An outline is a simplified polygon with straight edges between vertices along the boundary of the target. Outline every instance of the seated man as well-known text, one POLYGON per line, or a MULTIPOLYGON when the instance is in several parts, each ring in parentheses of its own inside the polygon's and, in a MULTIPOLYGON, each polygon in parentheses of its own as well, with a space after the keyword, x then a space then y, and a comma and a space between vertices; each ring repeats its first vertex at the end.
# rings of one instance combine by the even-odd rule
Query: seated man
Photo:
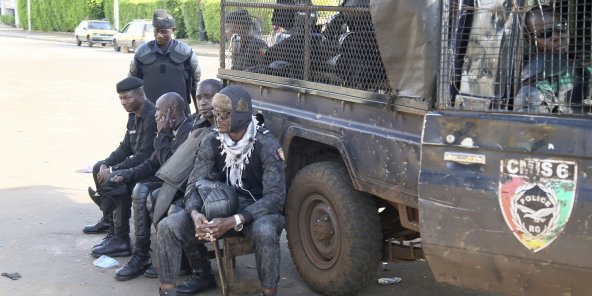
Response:
POLYGON ((572 101, 573 79, 572 70, 567 66, 571 63, 567 55, 569 40, 567 24, 553 13, 553 8, 549 6, 534 7, 526 14, 525 23, 530 42, 534 46, 535 54, 531 55, 521 74, 522 85, 514 100, 514 110, 521 112, 544 113, 573 113, 569 105, 572 101))
POLYGON ((116 171, 102 188, 107 187, 113 188, 109 194, 116 204, 114 213, 120 213, 119 218, 123 221, 115 224, 114 231, 116 236, 102 245, 92 249, 92 255, 96 257, 103 255, 111 256, 120 252, 131 253, 131 246, 129 242, 129 219, 131 215, 131 195, 137 182, 141 181, 156 189, 162 182, 154 176, 161 163, 164 163, 181 143, 186 139, 193 124, 192 119, 184 115, 184 99, 176 93, 166 93, 157 100, 156 107, 157 135, 153 143, 155 150, 151 157, 135 167, 116 171))
MULTIPOLYGON (((106 188, 102 188, 114 175, 117 170, 127 169, 136 166, 141 163, 151 155, 154 149, 153 144, 156 133, 156 123, 154 118, 155 110, 155 106, 145 97, 142 80, 135 77, 128 77, 117 83, 116 87, 121 103, 126 111, 130 113, 127 123, 127 130, 123 140, 117 149, 111 153, 109 157, 102 161, 97 162, 93 168, 93 176, 96 187, 99 192, 107 192, 106 188)), ((98 223, 84 227, 83 232, 88 234, 93 233, 101 233, 109 230, 109 233, 103 241, 96 246, 102 245, 112 237, 114 228, 113 225, 112 212, 115 207, 114 200, 108 196, 102 196, 89 187, 89 193, 91 198, 99 207, 103 213, 103 217, 98 223)), ((124 222, 120 217, 115 221, 119 224, 124 222)), ((120 256, 127 256, 129 252, 122 252, 120 256)))
MULTIPOLYGON (((151 160, 146 162, 145 167, 152 167, 151 174, 155 173, 161 162, 170 160, 177 161, 172 157, 176 152, 185 153, 181 145, 193 145, 188 153, 189 157, 185 157, 185 162, 192 164, 198 146, 192 141, 185 141, 190 137, 198 138, 201 134, 205 135, 210 132, 210 128, 214 122, 211 103, 213 96, 223 87, 220 81, 213 79, 208 79, 199 83, 197 90, 197 101, 199 109, 198 117, 193 127, 189 124, 192 120, 183 119, 184 123, 179 126, 174 124, 178 119, 183 118, 184 114, 176 112, 183 110, 181 96, 175 96, 173 101, 161 102, 162 98, 157 101, 157 117, 159 132, 155 142, 156 153, 151 160), (173 107, 172 124, 166 125, 167 119, 161 111, 173 107), (175 103, 173 105, 167 103, 175 103)), ((136 183, 132 194, 133 204, 133 216, 135 228, 135 245, 133 254, 128 263, 116 271, 115 278, 122 281, 132 279, 144 273, 151 264, 149 251, 151 243, 150 232, 152 216, 147 206, 147 199, 150 195, 152 208, 156 204, 155 199, 159 193, 149 193, 163 185, 163 181, 160 178, 157 182, 136 183)), ((124 179, 136 179, 141 168, 135 168, 126 173, 124 179)), ((174 170, 180 170, 179 166, 184 164, 173 163, 174 170)), ((151 271, 147 276, 155 273, 157 271, 151 271)), ((165 165, 171 165, 167 161, 165 165)))
POLYGON ((285 200, 285 166, 282 149, 276 138, 263 128, 257 128, 257 122, 252 115, 253 110, 249 94, 239 86, 228 86, 215 95, 213 101, 214 115, 218 129, 206 136, 200 145, 192 172, 189 178, 184 203, 186 212, 179 212, 165 218, 160 222, 157 232, 157 265, 159 269, 160 287, 160 295, 176 295, 176 278, 180 268, 181 249, 187 252, 195 252, 200 261, 190 261, 194 269, 200 269, 209 276, 201 278, 200 290, 192 291, 195 293, 216 286, 204 243, 219 238, 230 230, 242 232, 253 241, 259 278, 264 295, 275 295, 280 277, 280 234, 285 225, 285 219, 281 213, 285 200), (225 218, 216 218, 208 221, 201 211, 202 201, 196 189, 197 180, 221 181, 234 187, 239 197, 239 207, 238 214, 225 218))
POLYGON ((267 50, 267 44, 262 40, 254 36, 253 31, 254 24, 247 10, 243 9, 231 12, 226 15, 225 26, 231 37, 232 65, 230 69, 244 71, 249 71, 249 68, 261 65, 263 56, 264 56, 267 50))

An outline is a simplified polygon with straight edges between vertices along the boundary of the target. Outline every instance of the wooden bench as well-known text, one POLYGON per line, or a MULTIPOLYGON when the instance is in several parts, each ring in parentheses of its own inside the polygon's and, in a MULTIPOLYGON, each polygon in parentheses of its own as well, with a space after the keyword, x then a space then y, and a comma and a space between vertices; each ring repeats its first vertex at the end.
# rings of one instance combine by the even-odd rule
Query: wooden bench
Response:
POLYGON ((260 290, 260 286, 258 276, 256 280, 247 280, 237 281, 235 274, 236 257, 255 253, 254 249, 249 239, 243 236, 231 236, 221 238, 214 243, 214 250, 210 251, 210 258, 215 258, 218 269, 219 277, 219 282, 224 296, 230 295, 230 293, 238 293, 242 294, 247 293, 255 293, 260 290), (220 249, 219 241, 223 240, 223 249, 220 249))

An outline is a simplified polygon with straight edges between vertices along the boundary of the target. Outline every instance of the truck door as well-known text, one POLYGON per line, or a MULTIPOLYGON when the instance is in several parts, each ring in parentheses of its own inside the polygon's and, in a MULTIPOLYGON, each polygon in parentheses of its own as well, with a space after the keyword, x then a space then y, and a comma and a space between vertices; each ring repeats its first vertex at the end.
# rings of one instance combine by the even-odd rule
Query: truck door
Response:
MULTIPOLYGON (((425 255, 437 279, 451 284, 515 295, 588 295, 592 289, 592 257, 589 252, 592 241, 592 163, 592 142, 588 133, 592 130, 589 107, 577 105, 575 99, 565 103, 573 112, 569 114, 550 113, 540 114, 514 112, 512 98, 519 86, 518 73, 524 51, 514 51, 523 47, 522 17, 527 9, 507 8, 501 0, 476 2, 459 9, 454 0, 444 6, 443 53, 438 105, 439 111, 425 115, 419 182, 419 206, 421 239, 425 255), (463 51, 447 48, 459 43, 454 38, 461 36, 470 36, 463 51), (454 26, 461 20, 472 25, 466 31, 454 26)), ((589 7, 589 1, 570 1, 565 14, 573 16, 578 13, 577 7, 589 7)), ((575 16, 574 22, 587 18, 575 16)))

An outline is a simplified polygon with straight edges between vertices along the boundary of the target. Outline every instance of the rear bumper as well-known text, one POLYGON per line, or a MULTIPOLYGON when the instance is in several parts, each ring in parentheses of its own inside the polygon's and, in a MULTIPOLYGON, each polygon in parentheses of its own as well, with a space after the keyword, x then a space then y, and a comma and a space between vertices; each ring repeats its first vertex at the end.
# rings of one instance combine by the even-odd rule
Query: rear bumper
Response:
POLYGON ((592 270, 589 269, 546 262, 536 261, 521 258, 496 255, 432 245, 423 245, 426 257, 433 272, 438 281, 445 282, 453 285, 496 292, 511 295, 590 295, 592 288, 592 270))
POLYGON ((111 44, 112 42, 113 36, 92 36, 91 38, 91 42, 102 43, 106 43, 111 44))

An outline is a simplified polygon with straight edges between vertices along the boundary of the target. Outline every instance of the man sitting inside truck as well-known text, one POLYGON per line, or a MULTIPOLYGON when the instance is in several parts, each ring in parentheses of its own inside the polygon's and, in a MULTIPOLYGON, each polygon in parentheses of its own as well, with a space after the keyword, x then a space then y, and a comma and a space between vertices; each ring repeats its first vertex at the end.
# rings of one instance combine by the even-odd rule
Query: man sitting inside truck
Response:
POLYGON ((554 11, 549 5, 534 8, 527 12, 525 22, 528 40, 533 47, 534 53, 523 68, 521 75, 522 85, 514 100, 514 110, 519 112, 542 113, 572 113, 571 107, 573 92, 573 72, 569 66, 570 62, 567 54, 569 43, 568 26, 554 11))
POLYGON ((254 36, 253 32, 254 24, 247 10, 242 9, 227 13, 225 21, 225 26, 231 37, 232 65, 230 69, 242 71, 250 71, 251 68, 262 64, 262 59, 266 52, 268 47, 264 41, 254 36))

